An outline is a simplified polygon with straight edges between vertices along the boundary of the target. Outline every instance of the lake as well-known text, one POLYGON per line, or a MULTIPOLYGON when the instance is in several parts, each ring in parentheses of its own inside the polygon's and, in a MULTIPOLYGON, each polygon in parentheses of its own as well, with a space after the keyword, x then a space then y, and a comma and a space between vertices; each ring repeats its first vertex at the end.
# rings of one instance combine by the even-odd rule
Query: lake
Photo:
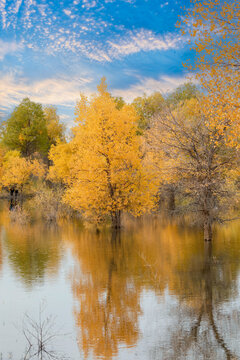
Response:
POLYGON ((66 357, 73 360, 84 359, 154 360, 195 359, 240 359, 240 303, 239 299, 240 285, 240 222, 236 221, 223 226, 216 227, 213 243, 204 243, 201 232, 194 227, 173 219, 164 219, 154 216, 139 220, 125 219, 125 226, 120 234, 113 234, 108 228, 98 233, 74 222, 64 222, 55 227, 40 223, 22 226, 10 221, 7 205, 3 204, 0 214, 1 241, 0 248, 0 359, 23 359, 28 345, 26 334, 32 325, 42 323, 49 324, 48 333, 52 338, 47 345, 49 351, 56 351, 58 360, 66 357))

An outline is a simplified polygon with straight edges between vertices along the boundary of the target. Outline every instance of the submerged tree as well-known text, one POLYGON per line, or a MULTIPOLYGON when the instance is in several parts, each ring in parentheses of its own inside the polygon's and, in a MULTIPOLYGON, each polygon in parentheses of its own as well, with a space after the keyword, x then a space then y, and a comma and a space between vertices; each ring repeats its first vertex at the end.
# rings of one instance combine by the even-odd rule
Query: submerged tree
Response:
POLYGON ((230 199, 231 191, 230 183, 234 180, 235 173, 234 169, 237 163, 237 151, 226 146, 226 139, 216 126, 214 129, 211 125, 212 119, 208 119, 203 112, 204 100, 191 99, 180 105, 173 112, 166 106, 165 110, 161 112, 152 119, 151 129, 149 133, 149 137, 152 151, 157 153, 158 157, 161 157, 161 176, 169 181, 178 181, 183 187, 188 198, 191 199, 190 204, 190 209, 198 214, 204 228, 204 240, 211 240, 212 236, 212 226, 213 222, 220 219, 221 205, 224 199, 230 199))
POLYGON ((82 212, 86 218, 90 218, 97 222, 110 215, 114 229, 121 226, 121 213, 126 211, 135 215, 139 215, 153 207, 155 190, 152 173, 143 166, 142 160, 143 154, 141 150, 142 140, 137 134, 137 116, 133 107, 127 104, 118 109, 114 100, 107 91, 104 78, 101 83, 98 89, 98 94, 89 100, 83 94, 76 108, 76 117, 77 126, 73 129, 74 137, 70 143, 64 145, 60 144, 50 150, 50 158, 54 164, 50 171, 50 177, 63 179, 67 185, 64 200, 75 209, 82 212))
POLYGON ((8 190, 12 194, 13 191, 21 192, 23 188, 30 180, 32 176, 39 177, 43 177, 45 173, 45 168, 43 164, 39 161, 35 159, 36 160, 31 160, 21 157, 20 152, 15 150, 9 151, 3 156, 0 170, 0 186, 8 190))

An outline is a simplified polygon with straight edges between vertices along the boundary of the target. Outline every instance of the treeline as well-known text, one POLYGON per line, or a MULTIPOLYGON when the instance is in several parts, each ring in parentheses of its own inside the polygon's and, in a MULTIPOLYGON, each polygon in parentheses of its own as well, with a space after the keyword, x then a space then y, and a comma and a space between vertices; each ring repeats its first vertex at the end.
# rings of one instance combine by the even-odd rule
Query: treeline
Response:
POLYGON ((182 24, 183 32, 189 31, 197 53, 201 55, 196 60, 194 69, 201 91, 193 84, 188 83, 178 88, 166 97, 159 92, 137 98, 129 105, 121 98, 115 98, 108 92, 105 78, 103 78, 96 94, 89 98, 82 94, 75 108, 76 117, 71 138, 66 142, 65 130, 54 107, 43 108, 27 99, 23 100, 3 125, 1 135, 1 161, 0 184, 11 193, 21 192, 25 188, 35 189, 35 198, 38 210, 42 209, 45 217, 50 213, 50 219, 56 217, 60 210, 72 209, 88 221, 98 224, 110 220, 114 228, 120 228, 122 213, 129 213, 135 216, 165 208, 172 212, 193 213, 203 227, 205 240, 211 240, 213 222, 227 220, 223 215, 228 209, 237 208, 239 185, 239 85, 240 81, 239 44, 236 40, 239 36, 239 7, 227 4, 221 5, 217 0, 207 3, 195 2, 194 8, 186 17, 182 24), (193 28, 184 26, 190 18, 193 28), (209 32, 209 21, 212 27, 209 32))
POLYGON ((1 142, 1 186, 12 194, 25 192, 34 195, 34 206, 49 220, 55 219, 66 205, 75 210, 86 220, 97 224, 111 220, 113 228, 120 228, 122 213, 127 212, 136 216, 149 212, 165 209, 171 213, 191 211, 198 214, 199 219, 205 228, 205 238, 211 238, 211 225, 218 217, 222 206, 232 205, 231 197, 238 190, 237 151, 226 146, 224 137, 214 128, 208 125, 202 111, 204 97, 193 84, 188 83, 178 88, 165 99, 159 92, 136 98, 132 104, 126 104, 122 98, 114 98, 107 90, 105 79, 103 78, 96 94, 89 99, 82 95, 76 106, 76 124, 72 130, 72 137, 67 142, 64 125, 60 121, 55 107, 44 108, 26 98, 15 109, 7 121, 3 123, 1 142))
POLYGON ((174 107, 183 102, 196 97, 197 87, 189 83, 178 88, 165 99, 160 92, 156 92, 149 96, 144 95, 135 99, 132 104, 126 104, 123 98, 112 97, 107 90, 107 86, 103 77, 97 93, 90 100, 82 96, 76 107, 76 125, 72 130, 71 139, 67 141, 65 124, 61 123, 55 107, 45 107, 26 98, 16 107, 8 119, 2 123, 1 134, 1 163, 0 184, 3 190, 7 190, 12 199, 12 208, 23 200, 23 196, 28 194, 33 195, 38 199, 38 208, 47 204, 52 204, 54 209, 44 209, 45 216, 51 219, 57 216, 55 208, 60 209, 59 202, 64 202, 81 213, 86 218, 97 223, 102 222, 111 217, 114 227, 120 227, 121 213, 125 211, 138 215, 155 208, 160 194, 159 181, 155 166, 149 159, 148 145, 146 138, 153 116, 163 109, 165 103, 174 107), (42 199, 42 204, 39 203, 39 195, 42 199))

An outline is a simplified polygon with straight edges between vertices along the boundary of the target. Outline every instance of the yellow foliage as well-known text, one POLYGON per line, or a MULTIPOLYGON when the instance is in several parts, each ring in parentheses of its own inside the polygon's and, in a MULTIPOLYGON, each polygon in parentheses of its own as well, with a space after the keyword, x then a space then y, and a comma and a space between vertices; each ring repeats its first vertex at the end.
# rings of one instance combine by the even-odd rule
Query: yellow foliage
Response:
POLYGON ((0 182, 1 186, 6 188, 17 187, 15 188, 21 187, 28 182, 31 176, 34 175, 40 177, 44 176, 45 172, 45 169, 43 164, 36 160, 31 161, 25 158, 21 157, 20 152, 16 150, 12 150, 7 152, 3 158, 1 164, 1 171, 0 182))
POLYGON ((206 1, 196 0, 193 8, 187 13, 185 18, 181 25, 184 30, 188 29, 192 37, 193 47, 197 54, 195 65, 196 77, 207 92, 206 106, 204 109, 207 117, 211 120, 211 124, 214 128, 217 127, 220 132, 228 132, 227 144, 231 146, 239 146, 240 108, 240 49, 239 45, 240 41, 240 5, 238 1, 224 2, 217 0, 206 1))
POLYGON ((54 164, 50 171, 50 178, 61 179, 67 184, 67 190, 63 199, 75 209, 84 213, 85 217, 98 221, 108 215, 114 217, 122 211, 127 211, 137 216, 153 207, 156 188, 152 173, 143 166, 142 160, 143 154, 141 149, 142 143, 141 137, 137 135, 137 117, 134 107, 129 105, 124 105, 121 109, 117 109, 115 102, 106 90, 105 78, 98 88, 99 94, 87 99, 83 94, 76 107, 76 120, 77 126, 73 129, 74 137, 69 144, 59 144, 50 150, 50 158, 54 164))

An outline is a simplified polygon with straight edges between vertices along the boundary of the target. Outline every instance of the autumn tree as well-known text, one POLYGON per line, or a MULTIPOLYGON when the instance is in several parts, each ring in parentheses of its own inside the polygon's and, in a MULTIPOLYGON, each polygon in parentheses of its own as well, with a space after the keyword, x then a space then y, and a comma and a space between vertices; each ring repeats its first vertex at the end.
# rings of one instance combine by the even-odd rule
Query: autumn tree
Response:
POLYGON ((114 100, 108 92, 104 77, 98 89, 98 94, 89 99, 82 95, 76 107, 76 120, 77 126, 73 129, 74 137, 69 144, 60 144, 51 148, 50 157, 54 164, 50 171, 50 178, 63 179, 68 187, 64 197, 65 201, 75 209, 82 212, 86 218, 91 218, 98 222, 105 217, 110 216, 114 228, 119 228, 121 223, 121 215, 124 210, 137 216, 153 207, 155 190, 152 172, 143 167, 142 159, 143 155, 141 150, 142 140, 137 134, 137 116, 134 108, 128 104, 118 109, 114 100))
POLYGON ((65 131, 65 126, 60 121, 59 115, 57 114, 57 110, 54 106, 48 106, 44 108, 44 114, 46 121, 46 125, 48 138, 49 142, 49 146, 54 145, 56 145, 57 141, 65 141, 64 133, 65 131))
POLYGON ((220 219, 220 206, 224 198, 230 198, 231 193, 229 184, 234 183, 234 170, 238 165, 237 150, 226 147, 226 140, 224 134, 219 133, 218 128, 211 127, 212 119, 207 119, 203 110, 205 97, 202 99, 191 99, 180 105, 173 111, 167 107, 154 118, 152 120, 151 128, 149 135, 152 151, 156 153, 161 160, 161 166, 160 173, 162 178, 166 178, 169 181, 178 181, 184 187, 186 195, 191 199, 190 205, 190 209, 196 213, 204 226, 204 240, 211 240, 212 236, 212 226, 213 222, 220 219))
POLYGON ((23 156, 28 157, 32 155, 36 152, 46 155, 49 149, 49 142, 47 129, 46 125, 46 121, 42 107, 42 105, 31 101, 29 98, 25 98, 14 110, 13 112, 4 124, 2 136, 2 141, 5 146, 10 150, 15 150, 20 151, 23 156))
POLYGON ((223 2, 219 0, 204 1, 196 0, 193 7, 187 12, 185 17, 181 24, 183 34, 188 33, 190 36, 192 46, 196 53, 195 65, 188 64, 189 69, 195 72, 196 77, 207 93, 205 104, 205 108, 206 116, 211 117, 213 127, 218 127, 219 131, 224 132, 228 131, 227 145, 238 145, 240 117, 240 85, 240 24, 240 5, 238 1, 223 2), (214 113, 214 116, 210 116, 214 113))
POLYGON ((164 101, 163 97, 160 92, 154 92, 154 93, 148 96, 145 93, 142 97, 138 97, 134 99, 132 104, 135 108, 139 118, 138 123, 139 128, 142 130, 147 129, 149 126, 151 117, 162 109, 162 108, 164 101))
POLYGON ((32 176, 40 177, 44 177, 45 169, 43 164, 37 160, 30 160, 25 158, 21 156, 20 152, 16 150, 11 150, 13 151, 9 151, 4 155, 0 169, 0 186, 7 189, 8 191, 15 190, 21 191, 25 185, 29 182, 32 176))

